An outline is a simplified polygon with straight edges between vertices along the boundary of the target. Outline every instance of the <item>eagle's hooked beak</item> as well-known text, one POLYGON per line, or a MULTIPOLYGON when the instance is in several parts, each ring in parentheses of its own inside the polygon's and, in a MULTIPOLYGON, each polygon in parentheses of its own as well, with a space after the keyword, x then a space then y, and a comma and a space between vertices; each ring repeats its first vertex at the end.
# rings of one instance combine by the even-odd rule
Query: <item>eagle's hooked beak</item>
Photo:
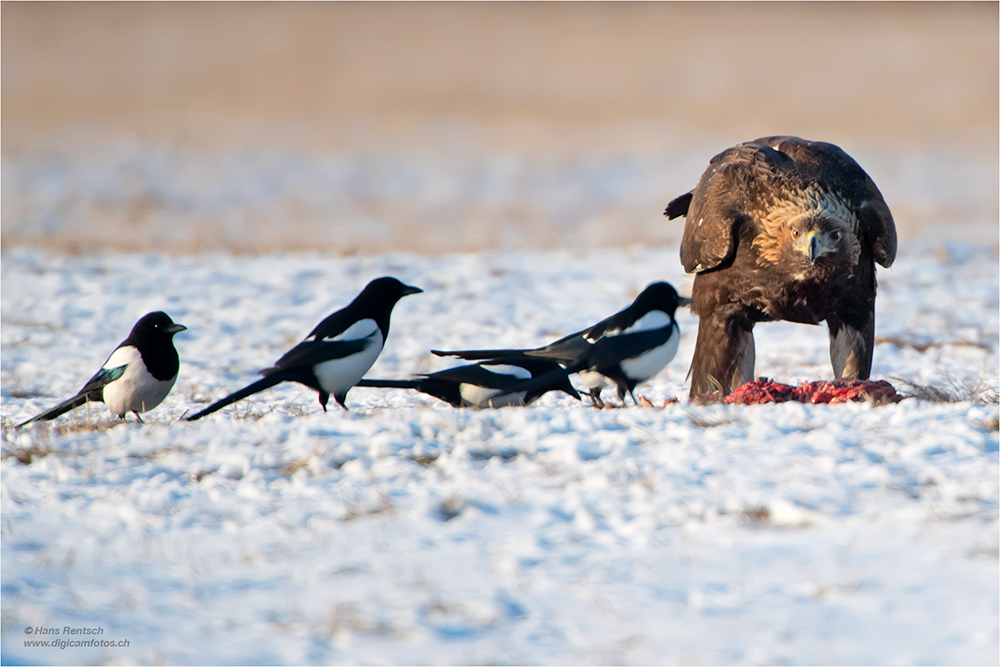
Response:
POLYGON ((827 244, 826 239, 819 231, 810 231, 806 234, 804 246, 802 249, 809 257, 811 265, 823 254, 835 252, 837 247, 827 244))

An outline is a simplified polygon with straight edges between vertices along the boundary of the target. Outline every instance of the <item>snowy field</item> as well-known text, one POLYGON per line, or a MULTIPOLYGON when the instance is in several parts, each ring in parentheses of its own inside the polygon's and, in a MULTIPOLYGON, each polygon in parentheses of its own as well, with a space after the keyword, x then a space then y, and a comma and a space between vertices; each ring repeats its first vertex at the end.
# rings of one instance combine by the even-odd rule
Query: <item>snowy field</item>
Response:
MULTIPOLYGON (((311 255, 165 257, 157 255, 49 256, 29 249, 5 252, 2 264, 2 657, 4 663, 333 664, 623 663, 997 664, 998 649, 998 263, 996 247, 903 245, 894 268, 880 272, 874 376, 922 396, 888 406, 838 405, 695 406, 688 403, 684 384, 698 322, 685 310, 678 315, 684 338, 675 362, 640 391, 657 407, 598 410, 553 393, 528 408, 459 411, 429 397, 400 390, 353 389, 349 411, 322 412, 312 390, 285 384, 192 424, 178 418, 249 382, 329 313, 343 306, 372 278, 390 274, 427 291, 399 302, 386 349, 368 377, 402 377, 448 366, 430 348, 539 345, 623 308, 649 282, 663 278, 686 290, 674 245, 631 250, 527 251, 425 257, 401 254, 335 258, 311 255), (190 329, 175 338, 183 366, 175 391, 140 423, 115 424, 101 406, 18 432, 15 424, 77 391, 143 313, 161 308, 190 329), (37 648, 24 643, 42 638, 34 628, 101 627, 103 640, 129 644, 111 648, 37 648)), ((757 328, 758 374, 791 383, 830 377, 825 328, 778 323, 757 328)))

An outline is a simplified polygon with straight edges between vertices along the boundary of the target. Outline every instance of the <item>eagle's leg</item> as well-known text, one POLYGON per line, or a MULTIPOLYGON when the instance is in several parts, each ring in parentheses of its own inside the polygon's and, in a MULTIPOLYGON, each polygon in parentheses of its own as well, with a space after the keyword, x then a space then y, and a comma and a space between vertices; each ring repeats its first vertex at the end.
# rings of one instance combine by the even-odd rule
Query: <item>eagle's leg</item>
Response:
POLYGON ((714 313, 699 319, 699 328, 690 372, 691 382, 690 398, 697 399, 707 394, 719 397, 729 395, 734 388, 754 378, 755 348, 751 322, 739 317, 720 318, 714 313))
POLYGON ((755 344, 752 329, 739 329, 734 333, 735 341, 735 351, 734 370, 731 381, 731 388, 734 389, 754 379, 755 363, 755 344))
POLYGON ((870 375, 874 344, 874 311, 862 322, 850 322, 839 316, 833 316, 826 318, 829 329, 831 364, 836 378, 867 380, 870 375))

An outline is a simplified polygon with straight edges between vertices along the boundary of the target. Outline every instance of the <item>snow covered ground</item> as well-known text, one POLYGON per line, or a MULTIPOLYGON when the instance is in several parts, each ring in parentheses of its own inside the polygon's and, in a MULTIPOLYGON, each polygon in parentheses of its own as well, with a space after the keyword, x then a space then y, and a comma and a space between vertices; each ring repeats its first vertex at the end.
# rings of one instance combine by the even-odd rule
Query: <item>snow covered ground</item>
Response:
MULTIPOLYGON (((336 258, 308 255, 166 257, 155 255, 50 256, 26 249, 6 252, 2 262, 2 657, 4 663, 340 664, 617 663, 996 664, 1000 656, 998 556, 998 261, 995 247, 906 245, 892 270, 881 270, 874 375, 904 391, 927 385, 952 395, 957 403, 910 398, 892 406, 840 405, 693 406, 687 403, 684 382, 698 322, 686 311, 678 315, 684 338, 674 363, 640 391, 657 406, 676 395, 679 405, 599 411, 554 393, 527 408, 458 411, 429 397, 400 390, 353 389, 349 411, 322 412, 312 390, 283 385, 193 424, 178 417, 249 382, 329 313, 347 303, 371 278, 389 274, 427 290, 397 305, 387 347, 369 377, 398 377, 448 366, 430 348, 538 345, 618 311, 653 279, 686 286, 675 247, 505 252, 427 257, 398 254, 336 258), (86 410, 18 433, 9 426, 76 392, 143 313, 161 308, 190 329, 175 338, 183 365, 175 391, 141 424, 88 428, 86 410), (100 639, 128 646, 39 648, 26 641, 82 638, 65 627, 102 628, 100 639), (11 454, 35 450, 29 465, 11 454), (35 628, 60 628, 60 635, 42 636, 35 628)), ((830 377, 825 329, 776 322, 757 328, 758 374, 791 383, 830 377)), ((98 405, 88 423, 113 422, 98 405)))

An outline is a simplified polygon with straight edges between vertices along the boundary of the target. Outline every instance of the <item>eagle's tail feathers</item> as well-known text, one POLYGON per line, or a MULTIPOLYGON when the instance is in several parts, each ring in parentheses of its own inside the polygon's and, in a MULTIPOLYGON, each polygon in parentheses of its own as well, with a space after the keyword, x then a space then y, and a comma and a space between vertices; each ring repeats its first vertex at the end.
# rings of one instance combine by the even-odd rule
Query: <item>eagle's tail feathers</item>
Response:
POLYGON ((693 192, 689 192, 676 198, 669 202, 665 210, 664 214, 668 219, 672 220, 678 217, 686 216, 689 210, 690 205, 693 198, 693 192))

